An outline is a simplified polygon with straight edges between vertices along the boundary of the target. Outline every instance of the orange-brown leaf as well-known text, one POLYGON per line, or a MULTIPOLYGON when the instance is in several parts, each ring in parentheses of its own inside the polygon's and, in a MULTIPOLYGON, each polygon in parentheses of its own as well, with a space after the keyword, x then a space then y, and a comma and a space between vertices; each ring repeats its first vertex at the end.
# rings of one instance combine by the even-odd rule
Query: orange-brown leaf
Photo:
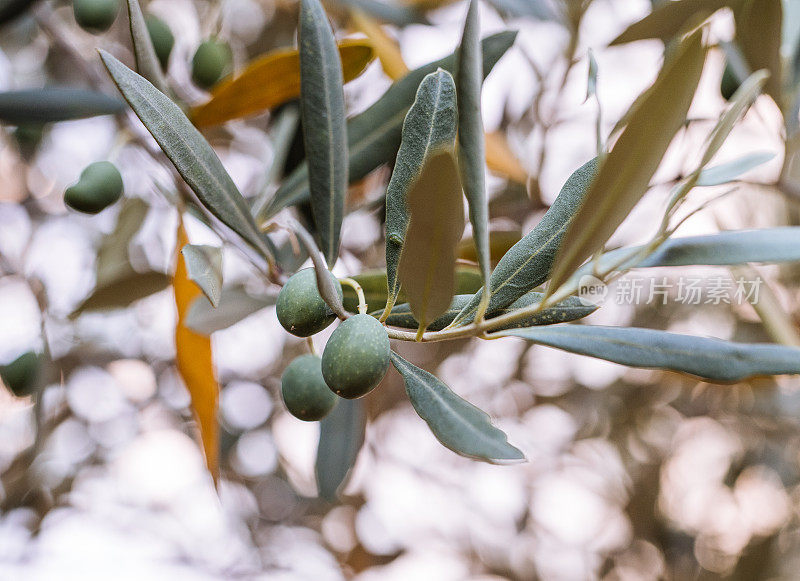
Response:
MULTIPOLYGON (((299 54, 296 48, 285 48, 272 51, 253 61, 239 74, 218 84, 212 92, 211 99, 204 104, 193 108, 189 116, 197 127, 216 125, 232 119, 246 117, 277 106, 299 96, 300 84, 299 54)), ((361 74, 374 57, 372 45, 363 39, 345 40, 339 43, 339 48, 344 81, 348 82, 361 74)))
POLYGON ((488 132, 485 134, 486 152, 486 159, 487 167, 494 173, 502 175, 520 184, 525 185, 528 179, 528 172, 522 165, 510 148, 503 134, 499 132, 488 132))
POLYGON ((176 361, 179 372, 191 396, 191 406, 198 423, 202 445, 208 469, 217 484, 219 476, 219 434, 217 416, 219 393, 219 386, 215 378, 210 337, 196 333, 184 325, 191 304, 201 291, 188 277, 185 261, 180 251, 188 241, 183 225, 179 223, 176 250, 177 262, 173 283, 178 316, 175 336, 176 350, 176 361))
POLYGON ((366 35, 372 45, 386 75, 393 80, 397 80, 405 76, 409 70, 403 59, 398 43, 386 33, 380 23, 364 12, 356 8, 350 8, 351 21, 354 28, 366 35))

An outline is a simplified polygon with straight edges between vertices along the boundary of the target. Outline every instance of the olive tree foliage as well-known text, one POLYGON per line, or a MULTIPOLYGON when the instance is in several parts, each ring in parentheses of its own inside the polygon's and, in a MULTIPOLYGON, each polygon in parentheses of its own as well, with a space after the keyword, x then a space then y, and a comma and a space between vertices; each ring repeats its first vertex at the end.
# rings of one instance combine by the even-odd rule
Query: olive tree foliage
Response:
MULTIPOLYGON (((583 295, 587 278, 601 285, 635 268, 800 262, 800 227, 792 226, 674 238, 687 197, 697 188, 730 183, 769 158, 752 152, 721 166, 712 160, 738 121, 756 99, 773 99, 785 119, 786 162, 778 186, 789 195, 798 191, 797 161, 800 52, 787 59, 780 52, 782 12, 780 0, 685 0, 657 4, 649 15, 629 27, 612 44, 660 38, 664 43, 664 61, 652 84, 638 97, 608 135, 598 120, 596 156, 577 166, 540 222, 508 245, 490 226, 490 198, 485 178, 489 151, 481 117, 481 83, 515 43, 514 28, 482 38, 478 0, 469 0, 461 40, 451 55, 407 72, 363 112, 348 116, 343 87, 377 55, 385 65, 388 56, 367 40, 337 40, 338 26, 318 0, 301 0, 298 7, 297 46, 272 51, 230 75, 230 50, 219 38, 208 39, 193 57, 194 82, 212 91, 204 103, 189 102, 163 72, 170 56, 163 30, 148 23, 137 0, 127 1, 133 59, 109 46, 94 56, 74 55, 86 70, 86 88, 57 87, 0 93, 0 122, 21 128, 98 115, 116 114, 120 131, 134 136, 142 124, 159 146, 151 155, 173 173, 173 187, 164 192, 177 214, 197 216, 252 263, 252 277, 268 284, 274 293, 256 297, 223 279, 220 249, 179 240, 177 273, 137 272, 110 256, 134 236, 142 221, 141 201, 125 200, 112 243, 100 248, 97 287, 72 315, 124 307, 173 285, 178 309, 178 368, 191 394, 209 469, 218 478, 217 386, 210 363, 210 335, 277 301, 277 317, 288 333, 308 338, 340 319, 320 357, 312 350, 287 369, 282 390, 288 409, 301 420, 321 420, 316 476, 321 497, 336 499, 363 442, 366 416, 362 397, 379 387, 391 365, 402 377, 410 404, 444 447, 471 459, 500 464, 524 461, 524 455, 485 413, 452 391, 441 379, 397 354, 400 342, 429 343, 474 338, 485 341, 525 341, 634 367, 673 370, 708 382, 733 383, 764 375, 800 374, 800 348, 782 343, 740 343, 637 327, 609 327, 577 323, 598 308, 583 295), (608 241, 646 193, 671 143, 693 120, 687 116, 711 50, 727 53, 734 85, 726 110, 712 125, 695 165, 676 181, 646 244, 610 249, 608 241), (298 124, 305 152, 293 167, 270 170, 278 186, 244 197, 206 138, 211 128, 280 106, 282 111, 269 119, 287 152, 298 124), (392 175, 371 205, 385 222, 385 268, 345 273, 339 259, 342 224, 357 207, 350 196, 355 183, 386 165, 392 175), (723 47, 709 44, 708 18, 721 9, 732 9, 736 26, 735 41, 723 47), (475 259, 464 261, 463 233, 468 220, 473 234, 467 245, 475 259), (299 269, 308 257, 314 270, 299 269)), ((512 18, 553 19, 572 33, 570 68, 576 55, 578 30, 589 2, 519 3, 489 0, 494 9, 512 18)), ((78 211, 96 213, 116 202, 121 190, 88 170, 67 192, 66 204, 78 211)), ((0 3, 0 26, 30 9, 56 45, 64 40, 46 7, 13 0, 0 3)), ((373 18, 398 26, 427 21, 421 9, 366 2, 358 6, 373 18)), ((9 366, 4 381, 25 391, 43 383, 26 375, 23 368, 58 369, 46 352, 15 363, 19 380, 9 366)), ((117 11, 91 12, 75 0, 76 22, 92 31, 108 29, 117 11)), ((599 74, 593 57, 587 78, 587 99, 595 96, 599 74)))

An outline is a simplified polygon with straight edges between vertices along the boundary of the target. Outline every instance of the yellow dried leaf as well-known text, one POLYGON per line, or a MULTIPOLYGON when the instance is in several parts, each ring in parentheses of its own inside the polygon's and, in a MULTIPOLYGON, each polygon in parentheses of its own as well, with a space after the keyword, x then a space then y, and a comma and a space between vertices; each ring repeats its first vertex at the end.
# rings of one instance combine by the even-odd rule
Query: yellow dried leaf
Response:
MULTIPOLYGON (((272 51, 253 61, 238 75, 222 82, 215 87, 208 102, 192 109, 189 116, 197 127, 216 125, 232 119, 246 117, 277 106, 299 96, 300 84, 299 54, 296 48, 286 48, 272 51)), ((374 58, 373 48, 369 42, 363 39, 341 41, 338 45, 342 64, 342 69, 345 83, 359 76, 374 58)))
POLYGON ((352 24, 356 30, 365 34, 372 45, 386 75, 393 80, 397 80, 405 76, 409 70, 402 57, 400 49, 396 41, 385 32, 380 23, 364 12, 356 8, 351 8, 350 12, 352 24))
POLYGON ((219 477, 219 433, 217 417, 219 394, 219 386, 215 378, 210 337, 196 333, 185 326, 186 317, 193 301, 202 292, 188 277, 186 266, 181 250, 188 242, 182 223, 179 223, 176 248, 177 264, 173 280, 173 284, 178 315, 175 337, 177 368, 191 396, 191 406, 199 426, 200 436, 208 469, 217 484, 219 477))
POLYGON ((404 0, 404 4, 423 10, 432 10, 446 6, 455 2, 457 0, 404 0))
POLYGON ((485 137, 486 148, 485 149, 487 166, 491 172, 502 175, 520 184, 525 185, 528 179, 528 173, 511 150, 504 136, 498 132, 486 132, 485 137))

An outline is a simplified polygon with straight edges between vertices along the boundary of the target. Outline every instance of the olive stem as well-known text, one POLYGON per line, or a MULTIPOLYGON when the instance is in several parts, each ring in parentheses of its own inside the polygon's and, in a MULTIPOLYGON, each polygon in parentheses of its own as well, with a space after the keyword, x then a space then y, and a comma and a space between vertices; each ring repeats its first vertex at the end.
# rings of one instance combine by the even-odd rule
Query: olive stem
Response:
POLYGON ((312 337, 306 337, 306 344, 311 355, 317 356, 319 354, 318 353, 314 344, 313 339, 312 337))
POLYGON ((362 287, 358 282, 351 278, 345 278, 338 279, 340 283, 349 286, 354 289, 358 297, 358 308, 359 314, 367 314, 368 308, 365 298, 364 292, 362 287))
MULTIPOLYGON (((417 332, 402 331, 395 329, 387 328, 388 336, 392 339, 411 341, 433 342, 478 336, 485 338, 494 338, 485 334, 507 325, 518 322, 538 313, 564 300, 579 291, 579 281, 572 279, 539 302, 503 315, 479 322, 474 322, 463 327, 447 328, 440 331, 424 333, 420 338, 417 332)), ((627 270, 634 267, 637 263, 655 250, 665 239, 661 236, 657 236, 650 243, 646 245, 635 255, 627 255, 618 261, 604 269, 595 271, 598 278, 603 279, 622 266, 627 270)))

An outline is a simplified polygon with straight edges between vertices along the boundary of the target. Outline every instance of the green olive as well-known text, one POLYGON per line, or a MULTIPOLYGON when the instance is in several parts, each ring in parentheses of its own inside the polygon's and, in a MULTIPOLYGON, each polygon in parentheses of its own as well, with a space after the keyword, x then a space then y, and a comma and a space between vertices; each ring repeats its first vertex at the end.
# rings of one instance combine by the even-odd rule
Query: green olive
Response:
POLYGON ((6 365, 0 367, 0 377, 8 389, 16 396, 23 396, 30 395, 31 391, 35 384, 38 377, 41 361, 40 355, 32 351, 28 351, 6 365))
POLYGON ((107 31, 115 21, 119 8, 119 0, 73 0, 73 10, 75 19, 81 28, 93 33, 99 33, 107 31))
MULTIPOLYGON (((288 332, 300 337, 307 337, 315 334, 326 328, 336 317, 319 293, 316 280, 316 271, 312 268, 308 268, 299 271, 290 277, 279 293, 276 304, 276 312, 279 322, 288 332)), ((343 295, 341 285, 332 274, 327 273, 335 285, 340 299, 343 295)))
POLYGON ((289 412, 299 419, 306 421, 317 421, 324 417, 335 407, 338 402, 337 396, 331 392, 324 380, 321 369, 321 360, 318 356, 307 354, 296 358, 286 367, 281 380, 281 389, 283 400, 289 412))
POLYGON ((158 59, 163 69, 166 70, 168 66, 169 57, 174 46, 175 39, 168 25, 161 19, 153 15, 147 15, 145 18, 147 28, 158 59))
POLYGON ((77 183, 66 189, 64 199, 66 205, 80 212, 92 214, 96 214, 114 203, 121 197, 123 190, 123 182, 120 173, 112 163, 105 161, 90 164, 84 169, 77 183))
POLYGON ((230 48, 226 43, 213 39, 209 39, 200 44, 195 53, 192 62, 192 78, 197 85, 203 88, 208 89, 217 83, 227 72, 231 65, 231 53, 230 48))
POLYGON ((390 344, 386 330, 380 322, 370 315, 360 314, 351 317, 342 322, 329 339, 322 356, 322 371, 325 381, 330 389, 339 396, 348 399, 354 399, 367 394, 379 384, 387 372, 390 362, 390 344))

